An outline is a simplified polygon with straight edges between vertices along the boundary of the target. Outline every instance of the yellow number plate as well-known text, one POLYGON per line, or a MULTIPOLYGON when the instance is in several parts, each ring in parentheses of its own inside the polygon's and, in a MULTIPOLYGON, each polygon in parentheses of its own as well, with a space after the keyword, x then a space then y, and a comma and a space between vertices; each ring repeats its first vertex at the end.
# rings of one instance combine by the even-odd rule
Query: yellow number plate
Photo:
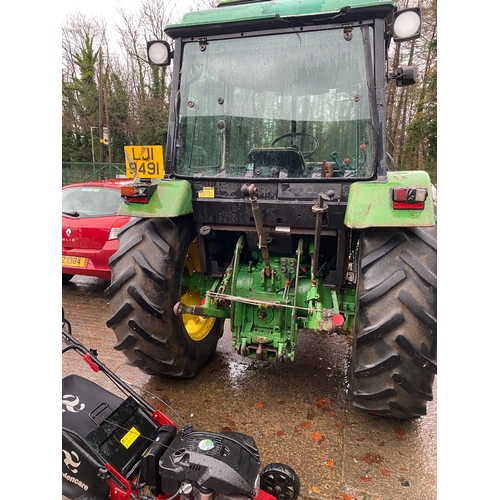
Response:
POLYGON ((82 257, 66 256, 62 256, 62 265, 68 267, 84 267, 86 264, 87 259, 82 257))
POLYGON ((163 149, 161 145, 151 145, 147 146, 124 146, 126 166, 126 173, 127 177, 136 178, 164 178, 164 170, 163 149))

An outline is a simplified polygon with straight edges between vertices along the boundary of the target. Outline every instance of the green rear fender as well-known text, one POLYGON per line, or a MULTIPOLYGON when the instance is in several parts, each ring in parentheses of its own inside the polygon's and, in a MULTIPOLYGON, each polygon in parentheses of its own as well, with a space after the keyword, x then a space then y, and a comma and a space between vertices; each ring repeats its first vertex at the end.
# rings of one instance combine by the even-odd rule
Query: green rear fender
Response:
POLYGON ((398 172, 388 172, 387 182, 356 182, 351 185, 348 200, 344 222, 347 227, 358 229, 370 227, 397 227, 420 226, 434 226, 436 222, 432 192, 432 187, 429 175, 423 171, 402 171, 398 172), (392 189, 398 187, 427 187, 428 195, 423 210, 397 210, 393 209, 392 189))
POLYGON ((157 187, 147 204, 135 203, 122 203, 118 214, 144 218, 174 217, 188 214, 193 212, 192 203, 192 192, 190 182, 183 180, 167 180, 163 179, 158 182, 157 187))

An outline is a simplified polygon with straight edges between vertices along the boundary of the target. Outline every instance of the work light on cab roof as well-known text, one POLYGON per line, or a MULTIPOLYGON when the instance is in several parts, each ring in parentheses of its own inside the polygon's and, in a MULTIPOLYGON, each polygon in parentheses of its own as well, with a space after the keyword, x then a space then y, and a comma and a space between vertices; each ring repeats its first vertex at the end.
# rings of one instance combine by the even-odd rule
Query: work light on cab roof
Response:
POLYGON ((172 53, 168 42, 160 40, 155 40, 147 43, 147 51, 149 64, 160 66, 167 66, 170 64, 172 53))
POLYGON ((419 8, 410 8, 397 12, 394 17, 393 30, 393 35, 394 41, 399 42, 410 40, 420 37, 421 23, 421 14, 419 8))

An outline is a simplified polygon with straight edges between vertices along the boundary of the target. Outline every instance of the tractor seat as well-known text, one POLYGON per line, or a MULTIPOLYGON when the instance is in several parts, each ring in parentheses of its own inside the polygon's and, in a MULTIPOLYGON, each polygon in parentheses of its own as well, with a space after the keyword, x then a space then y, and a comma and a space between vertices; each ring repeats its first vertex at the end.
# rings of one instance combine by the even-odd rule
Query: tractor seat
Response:
POLYGON ((300 177, 305 167, 305 163, 303 155, 298 149, 282 147, 280 148, 255 148, 251 149, 248 155, 249 166, 253 166, 253 177, 300 177))

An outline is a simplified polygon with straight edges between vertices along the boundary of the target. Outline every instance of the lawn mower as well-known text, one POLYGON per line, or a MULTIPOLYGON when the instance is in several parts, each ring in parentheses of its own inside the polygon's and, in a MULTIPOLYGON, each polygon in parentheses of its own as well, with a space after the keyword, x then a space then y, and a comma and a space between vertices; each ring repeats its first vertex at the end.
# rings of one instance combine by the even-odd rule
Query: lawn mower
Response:
POLYGON ((101 372, 110 379, 123 394, 123 399, 94 382, 76 374, 71 374, 62 379, 62 495, 72 500, 213 500, 217 499, 244 500, 297 500, 300 488, 299 478, 290 466, 279 463, 270 463, 259 473, 261 463, 255 441, 251 436, 231 431, 213 432, 197 431, 191 426, 180 427, 160 410, 155 408, 99 360, 95 349, 88 349, 72 335, 71 326, 63 311, 62 328, 63 352, 76 351, 94 372, 101 372))

